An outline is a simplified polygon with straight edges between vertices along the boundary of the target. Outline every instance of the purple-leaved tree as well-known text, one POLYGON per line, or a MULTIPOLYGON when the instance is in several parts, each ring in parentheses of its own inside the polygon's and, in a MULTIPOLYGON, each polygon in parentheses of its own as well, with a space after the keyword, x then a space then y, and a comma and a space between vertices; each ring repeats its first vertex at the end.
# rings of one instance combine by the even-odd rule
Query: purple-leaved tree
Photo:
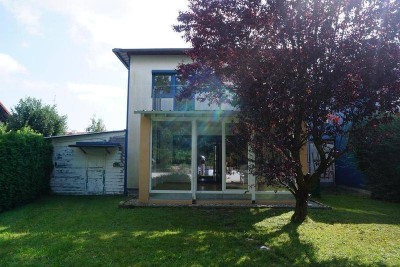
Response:
POLYGON ((189 0, 189 10, 179 13, 178 22, 174 27, 193 48, 189 53, 194 63, 179 66, 179 71, 183 78, 189 81, 189 85, 181 94, 182 98, 196 93, 214 101, 228 101, 240 110, 237 129, 248 143, 255 156, 253 173, 284 185, 295 197, 296 205, 292 222, 303 222, 307 215, 307 204, 311 188, 318 183, 320 177, 336 158, 343 154, 349 147, 329 148, 324 141, 325 136, 334 137, 351 134, 363 139, 362 130, 389 121, 398 110, 400 95, 400 54, 399 41, 400 1, 390 0, 189 0), (301 152, 308 141, 312 141, 315 145, 321 160, 319 165, 312 174, 307 171, 301 159, 301 152))

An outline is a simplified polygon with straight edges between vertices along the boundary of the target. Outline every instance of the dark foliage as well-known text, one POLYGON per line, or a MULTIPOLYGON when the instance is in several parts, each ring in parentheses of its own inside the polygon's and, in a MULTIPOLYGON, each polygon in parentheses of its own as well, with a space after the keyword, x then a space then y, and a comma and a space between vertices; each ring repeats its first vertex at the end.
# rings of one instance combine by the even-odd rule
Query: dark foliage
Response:
POLYGON ((43 136, 51 136, 63 134, 65 133, 67 126, 67 115, 60 116, 57 111, 55 105, 52 106, 43 104, 41 100, 29 97, 26 98, 21 99, 17 105, 11 110, 11 114, 8 120, 7 125, 7 129, 16 131, 25 127, 29 127, 35 131, 39 133, 43 134, 43 136))
POLYGON ((319 182, 319 178, 337 157, 345 153, 348 148, 339 149, 326 146, 324 138, 328 136, 332 138, 351 133, 363 139, 363 131, 378 124, 389 122, 398 109, 400 96, 400 41, 399 37, 400 19, 400 2, 385 0, 285 0, 191 0, 188 11, 180 13, 175 30, 182 33, 185 40, 191 43, 193 48, 189 54, 195 63, 180 66, 179 72, 190 84, 182 95, 186 96, 195 93, 216 102, 222 101, 232 103, 240 110, 238 131, 246 138, 255 154, 255 167, 253 172, 286 186, 295 196, 297 205, 292 221, 302 222, 307 214, 307 202, 311 189, 319 182), (309 173, 302 158, 302 151, 309 140, 313 141, 320 157, 320 164, 313 173, 309 173))
POLYGON ((49 192, 49 179, 52 168, 52 146, 48 140, 44 140, 42 135, 37 134, 28 129, 24 129, 16 132, 0 132, 0 212, 31 201, 39 196, 49 192))
POLYGON ((375 129, 365 133, 365 138, 353 140, 353 143, 355 147, 356 157, 360 170, 366 174, 367 184, 372 193, 372 198, 380 199, 390 201, 400 202, 400 119, 398 118, 391 123, 377 127, 375 129))

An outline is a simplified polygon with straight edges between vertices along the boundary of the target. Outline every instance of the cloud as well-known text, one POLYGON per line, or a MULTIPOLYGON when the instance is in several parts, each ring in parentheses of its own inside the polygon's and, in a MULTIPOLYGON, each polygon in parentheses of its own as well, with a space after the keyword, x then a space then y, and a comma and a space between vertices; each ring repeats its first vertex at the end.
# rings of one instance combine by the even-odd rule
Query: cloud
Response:
POLYGON ((78 99, 92 103, 100 104, 104 104, 109 103, 113 101, 113 99, 119 99, 126 96, 125 90, 114 86, 100 84, 86 83, 68 83, 67 88, 76 95, 78 99))
POLYGON ((93 68, 102 68, 114 70, 119 71, 120 69, 120 64, 116 59, 114 54, 107 50, 102 50, 98 49, 98 52, 94 52, 96 56, 92 57, 87 60, 90 67, 93 68))
POLYGON ((29 42, 25 41, 22 41, 20 45, 21 45, 21 47, 25 48, 29 48, 30 46, 29 42))
MULTIPOLYGON (((76 108, 73 112, 69 112, 71 115, 71 121, 82 121, 82 116, 86 115, 88 119, 93 114, 99 115, 97 117, 103 118, 108 130, 115 129, 120 129, 124 127, 126 110, 126 89, 124 89, 114 86, 90 83, 68 83, 67 86, 68 91, 73 93, 75 99, 76 99, 74 104, 76 108), (80 114, 75 114, 78 108, 80 110, 80 114)), ((83 129, 83 125, 79 127, 72 127, 75 129, 83 129)))
POLYGON ((9 76, 10 74, 21 73, 26 73, 27 71, 25 67, 13 58, 10 56, 6 54, 0 53, 0 75, 3 76, 9 76))
POLYGON ((16 39, 12 52, 19 48, 24 48, 21 53, 29 53, 32 49, 32 56, 25 57, 23 62, 26 67, 8 55, 0 54, 0 94, 11 104, 16 103, 19 97, 30 95, 44 99, 48 103, 58 103, 60 110, 63 114, 67 113, 74 129, 83 129, 82 117, 89 117, 94 113, 104 118, 108 129, 119 128, 125 124, 126 104, 126 70, 111 51, 112 48, 133 48, 188 47, 179 35, 173 32, 172 25, 176 23, 178 11, 186 8, 188 0, 149 0, 143 1, 121 0, 70 0, 66 1, 44 0, 0 0, 0 8, 11 14, 16 22, 23 26, 23 38, 16 39), (54 53, 59 47, 62 54, 59 59, 60 63, 67 63, 55 75, 52 69, 55 61, 49 60, 58 57, 54 53), (41 54, 51 42, 51 48, 46 55, 41 54), (36 50, 36 46, 43 41, 49 41, 36 50), (38 57, 41 61, 32 61, 34 57, 38 57), (40 70, 40 75, 36 76, 36 70, 40 70), (74 67, 76 60, 80 66, 74 67), (8 93, 11 87, 14 94, 8 93), (113 81, 117 86, 111 86, 113 81), (57 32, 56 36, 49 35, 57 32), (20 78, 21 74, 28 73, 20 78), (39 39, 36 35, 42 35, 39 39))
POLYGON ((42 35, 42 29, 40 21, 41 16, 41 12, 35 6, 30 4, 23 1, 4 0, 0 0, 0 4, 3 4, 4 7, 12 13, 19 23, 23 25, 28 33, 32 35, 42 35))
POLYGON ((151 48, 188 47, 178 33, 173 32, 172 25, 176 23, 178 11, 186 8, 188 4, 187 0, 152 0, 142 1, 120 0, 73 0, 65 1, 43 0, 26 0, 22 1, 10 0, 0 0, 0 1, 26 29, 31 34, 41 34, 47 25, 42 25, 42 21, 46 21, 45 16, 49 14, 55 14, 67 20, 69 37, 78 45, 85 46, 87 50, 85 59, 89 66, 102 69, 116 68, 117 61, 109 65, 111 56, 105 57, 104 53, 111 53, 111 49, 116 47, 127 48, 151 48))
POLYGON ((96 44, 104 44, 121 47, 156 47, 175 46, 176 43, 184 44, 179 35, 173 32, 172 26, 176 21, 179 9, 183 9, 188 2, 180 0, 154 0, 152 1, 118 1, 111 7, 106 6, 95 8, 96 4, 90 8, 85 9, 77 5, 72 5, 68 15, 72 16, 76 27, 80 28, 84 32, 89 33, 86 37, 91 39, 96 44), (110 12, 110 8, 114 10, 118 10, 118 12, 110 12))
POLYGON ((88 44, 90 49, 86 55, 86 61, 90 67, 116 69, 115 65, 120 62, 110 60, 113 56, 110 52, 111 48, 119 47, 126 48, 146 48, 189 47, 177 33, 173 32, 172 25, 177 23, 176 19, 178 15, 178 11, 186 8, 188 1, 178 0, 159 0, 137 1, 124 0, 110 1, 96 1, 90 0, 86 1, 70 0, 66 6, 51 6, 69 18, 71 22, 69 32, 72 39, 78 44, 88 44))
POLYGON ((46 92, 52 92, 63 89, 61 85, 55 83, 51 83, 43 81, 29 80, 20 80, 20 87, 22 87, 32 92, 34 91, 41 92, 39 91, 46 92))

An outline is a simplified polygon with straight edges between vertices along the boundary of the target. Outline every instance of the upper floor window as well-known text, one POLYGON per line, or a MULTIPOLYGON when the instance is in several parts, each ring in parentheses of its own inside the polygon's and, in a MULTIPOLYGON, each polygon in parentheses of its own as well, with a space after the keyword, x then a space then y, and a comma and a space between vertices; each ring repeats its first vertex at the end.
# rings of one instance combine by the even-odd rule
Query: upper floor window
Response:
POLYGON ((177 76, 176 71, 154 70, 152 73, 152 90, 153 106, 153 110, 172 110, 183 111, 194 110, 194 98, 190 99, 186 99, 180 100, 176 99, 176 96, 179 92, 183 88, 184 84, 177 76))

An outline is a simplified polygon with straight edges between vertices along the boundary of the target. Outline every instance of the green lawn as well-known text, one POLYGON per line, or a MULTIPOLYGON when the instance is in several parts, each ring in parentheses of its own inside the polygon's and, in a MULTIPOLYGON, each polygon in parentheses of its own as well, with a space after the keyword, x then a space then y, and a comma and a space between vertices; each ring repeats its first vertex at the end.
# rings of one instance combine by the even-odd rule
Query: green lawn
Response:
POLYGON ((117 205, 124 197, 71 197, 55 196, 43 198, 34 203, 0 214, 0 266, 310 266, 400 266, 400 205, 376 201, 360 197, 330 194, 324 196, 320 201, 332 206, 333 210, 311 210, 308 221, 299 226, 288 224, 292 212, 286 209, 207 209, 177 208, 150 208, 118 209, 117 205), (266 246, 270 249, 261 250, 260 246, 266 246))

